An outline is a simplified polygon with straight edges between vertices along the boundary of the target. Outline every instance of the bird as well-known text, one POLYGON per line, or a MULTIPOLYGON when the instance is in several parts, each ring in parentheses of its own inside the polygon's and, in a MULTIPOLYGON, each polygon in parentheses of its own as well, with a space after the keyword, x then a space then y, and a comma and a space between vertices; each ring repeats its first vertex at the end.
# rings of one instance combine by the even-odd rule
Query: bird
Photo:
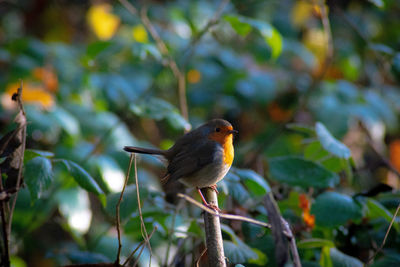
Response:
POLYGON ((213 119, 178 138, 173 146, 166 150, 146 148, 130 146, 124 146, 126 152, 156 155, 160 155, 167 160, 167 171, 161 181, 164 184, 175 181, 179 181, 188 187, 195 188, 200 195, 202 201, 206 206, 215 210, 220 211, 217 206, 207 203, 200 189, 209 187, 218 193, 216 183, 223 179, 229 170, 233 162, 234 157, 233 136, 239 132, 233 128, 231 123, 223 119, 213 119))

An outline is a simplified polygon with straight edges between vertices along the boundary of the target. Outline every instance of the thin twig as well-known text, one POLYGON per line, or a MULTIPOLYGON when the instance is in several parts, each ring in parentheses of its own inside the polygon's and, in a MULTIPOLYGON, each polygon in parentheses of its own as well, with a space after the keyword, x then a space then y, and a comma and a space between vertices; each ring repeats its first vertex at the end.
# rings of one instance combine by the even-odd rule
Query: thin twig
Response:
MULTIPOLYGON (((200 208, 209 213, 217 216, 224 219, 242 221, 250 223, 270 229, 271 225, 267 223, 250 218, 238 215, 226 214, 222 213, 218 213, 214 210, 210 208, 203 205, 202 203, 198 202, 189 196, 186 195, 178 192, 177 196, 184 199, 200 208)), ((285 235, 287 234, 286 232, 285 235)))
POLYGON ((399 204, 393 216, 389 226, 387 230, 383 240, 380 246, 375 252, 373 256, 368 260, 367 264, 368 266, 371 262, 376 256, 383 248, 385 244, 388 237, 390 231, 393 225, 398 213, 399 213, 400 208, 400 204, 399 204))
POLYGON ((333 42, 331 28, 327 10, 326 1, 324 0, 319 0, 318 2, 321 12, 321 19, 324 31, 325 40, 327 47, 327 52, 325 56, 324 68, 326 68, 327 69, 323 70, 324 74, 329 66, 333 58, 333 51, 334 53, 333 46, 333 42))
POLYGON ((20 151, 20 155, 18 170, 18 174, 17 181, 15 187, 16 187, 16 191, 11 203, 8 222, 8 232, 10 235, 11 231, 13 212, 14 211, 18 195, 22 180, 23 168, 24 155, 26 143, 26 116, 22 101, 23 83, 22 79, 21 81, 20 79, 20 87, 19 87, 16 95, 15 96, 20 110, 18 116, 17 114, 18 123, 23 126, 22 130, 21 131, 22 139, 20 151))
POLYGON ((149 266, 151 266, 152 251, 150 243, 150 239, 146 229, 145 225, 141 208, 140 194, 139 189, 138 176, 137 172, 137 168, 136 153, 133 153, 134 157, 134 164, 135 180, 137 197, 138 207, 139 216, 141 224, 141 233, 149 249, 150 255, 149 266))
POLYGON ((205 247, 199 257, 195 262, 195 266, 198 267, 200 267, 200 263, 201 259, 206 252, 207 252, 207 248, 205 247))
POLYGON ((118 248, 117 257, 115 263, 115 264, 119 265, 120 260, 120 256, 122 247, 121 237, 120 224, 120 207, 123 197, 124 192, 128 182, 134 155, 131 154, 129 164, 124 183, 123 187, 121 191, 120 197, 116 206, 116 224, 118 239, 118 248))
POLYGON ((142 23, 149 32, 151 36, 155 41, 157 47, 160 52, 167 60, 167 64, 171 70, 173 74, 177 80, 178 84, 178 91, 180 108, 182 116, 188 121, 188 110, 186 96, 186 85, 185 76, 183 72, 179 68, 176 63, 172 58, 166 45, 149 19, 147 15, 147 7, 145 6, 141 8, 140 12, 129 2, 126 0, 118 0, 132 15, 138 16, 139 14, 142 23))
MULTIPOLYGON (((139 248, 140 248, 147 243, 146 242, 144 239, 143 241, 141 241, 138 245, 131 253, 122 265, 123 266, 125 266, 132 258, 139 248)), ((152 231, 149 236, 149 240, 158 228, 158 226, 154 226, 153 230, 152 231)))
POLYGON ((296 267, 302 267, 297 247, 295 238, 291 230, 288 222, 282 217, 281 218, 283 227, 285 232, 289 233, 290 237, 288 237, 289 242, 289 246, 291 253, 293 261, 293 266, 296 267))
POLYGON ((187 55, 184 61, 181 65, 181 68, 184 69, 188 63, 197 45, 201 39, 214 25, 218 24, 220 18, 224 9, 228 4, 231 0, 222 0, 216 11, 212 17, 207 23, 192 39, 185 51, 187 51, 187 55))
MULTIPOLYGON (((0 212, 1 214, 2 231, 4 246, 4 250, 3 257, 1 263, 5 265, 3 266, 10 266, 9 244, 8 232, 7 231, 8 227, 6 219, 5 210, 5 205, 4 201, 6 200, 1 200, 0 212)), ((0 190, 3 191, 2 174, 0 168, 0 190)))
POLYGON ((172 239, 175 227, 176 219, 176 217, 178 213, 179 207, 180 209, 179 204, 175 207, 172 217, 172 219, 171 226, 168 233, 168 242, 167 247, 166 254, 163 267, 164 266, 168 266, 168 263, 170 250, 172 243, 172 239))

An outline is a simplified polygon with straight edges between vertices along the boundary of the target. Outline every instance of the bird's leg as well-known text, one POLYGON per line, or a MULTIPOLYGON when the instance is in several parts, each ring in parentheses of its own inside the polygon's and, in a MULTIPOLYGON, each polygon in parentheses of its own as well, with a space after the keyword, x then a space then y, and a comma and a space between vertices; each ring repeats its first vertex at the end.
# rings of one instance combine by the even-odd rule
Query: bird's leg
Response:
POLYGON ((218 195, 219 193, 219 192, 217 188, 217 185, 215 184, 213 185, 211 185, 210 188, 212 188, 218 195))
POLYGON ((197 190, 201 198, 204 205, 218 212, 222 211, 216 206, 217 205, 210 204, 206 201, 202 193, 200 188, 196 187, 197 190))

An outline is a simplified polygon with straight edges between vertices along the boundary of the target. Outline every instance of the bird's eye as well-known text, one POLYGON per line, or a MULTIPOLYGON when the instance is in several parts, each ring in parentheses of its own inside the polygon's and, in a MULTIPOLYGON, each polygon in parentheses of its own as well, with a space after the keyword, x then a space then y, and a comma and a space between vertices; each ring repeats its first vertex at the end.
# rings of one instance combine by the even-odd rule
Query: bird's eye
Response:
POLYGON ((218 127, 214 130, 217 132, 220 132, 221 130, 222 129, 218 127))

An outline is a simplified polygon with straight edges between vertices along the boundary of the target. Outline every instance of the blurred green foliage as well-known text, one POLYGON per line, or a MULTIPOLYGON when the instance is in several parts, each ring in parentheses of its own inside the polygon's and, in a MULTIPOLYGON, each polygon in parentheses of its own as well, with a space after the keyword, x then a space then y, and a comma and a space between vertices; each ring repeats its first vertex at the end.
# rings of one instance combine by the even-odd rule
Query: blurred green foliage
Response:
MULTIPOLYGON (((273 191, 283 215, 290 224, 296 237, 303 266, 360 266, 368 262, 382 242, 400 201, 399 177, 387 168, 388 164, 400 171, 400 129, 399 122, 400 100, 400 2, 395 0, 369 1, 264 1, 258 0, 230 1, 220 13, 220 1, 155 1, 148 5, 148 17, 168 49, 168 56, 163 53, 139 16, 131 14, 120 2, 104 3, 82 1, 0 1, 0 86, 1 90, 0 137, 12 129, 16 110, 10 98, 22 79, 24 83, 24 101, 28 122, 24 174, 25 187, 19 192, 12 224, 11 241, 13 266, 55 266, 76 263, 114 262, 118 243, 115 227, 115 209, 128 167, 129 155, 121 149, 126 145, 168 148, 189 126, 195 127, 208 119, 220 117, 229 120, 239 132, 235 142, 235 165, 219 186, 219 204, 225 212, 243 215, 268 222, 268 215, 262 203, 262 196, 273 191), (171 58, 185 77, 189 120, 181 116, 177 79, 167 64, 171 58)), ((183 206, 158 182, 165 168, 158 159, 144 155, 138 157, 138 180, 145 227, 149 233, 158 226, 151 240, 152 266, 189 266, 201 254, 204 236, 200 210, 188 204, 183 206)), ((246 223, 222 220, 225 253, 231 266, 275 266, 274 242, 269 230, 246 223)), ((122 254, 126 258, 142 239, 133 170, 121 206, 122 254)), ((400 266, 400 225, 396 217, 383 249, 375 257, 372 266, 400 266)), ((141 266, 149 266, 150 252, 146 246, 139 260, 141 266)), ((141 4, 134 2, 134 6, 140 10, 141 4)))

